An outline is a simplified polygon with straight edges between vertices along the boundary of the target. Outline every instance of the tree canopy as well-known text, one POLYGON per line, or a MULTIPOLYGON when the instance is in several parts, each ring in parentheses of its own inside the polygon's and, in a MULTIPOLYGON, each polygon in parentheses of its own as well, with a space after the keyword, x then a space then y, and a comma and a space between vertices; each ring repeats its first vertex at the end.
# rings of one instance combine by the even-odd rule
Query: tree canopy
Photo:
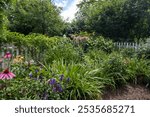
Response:
POLYGON ((60 16, 60 11, 61 9, 57 7, 49 0, 16 0, 16 2, 13 7, 9 8, 8 12, 9 26, 8 26, 11 31, 14 31, 22 33, 26 35, 32 32, 33 33, 39 33, 51 36, 57 35, 61 35, 63 29, 63 25, 64 23, 60 16))
POLYGON ((76 21, 75 21, 78 28, 78 30, 91 32, 92 31, 104 36, 107 37, 114 39, 116 41, 120 41, 118 40, 125 41, 134 41, 135 39, 140 40, 138 39, 149 37, 150 35, 150 1, 148 0, 83 0, 83 2, 82 2, 78 5, 79 9, 78 13, 76 15, 76 21))
POLYGON ((14 0, 1 0, 0 3, 0 38, 4 36, 3 35, 5 31, 4 31, 6 23, 6 16, 5 15, 6 9, 8 9, 9 4, 14 0))

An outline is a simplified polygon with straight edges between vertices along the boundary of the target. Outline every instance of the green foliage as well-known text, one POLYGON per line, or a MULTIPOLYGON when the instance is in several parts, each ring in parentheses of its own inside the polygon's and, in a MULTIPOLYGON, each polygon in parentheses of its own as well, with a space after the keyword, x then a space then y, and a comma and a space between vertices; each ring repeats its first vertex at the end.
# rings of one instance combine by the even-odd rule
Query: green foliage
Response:
POLYGON ((83 57, 84 61, 84 65, 85 64, 87 68, 92 69, 96 69, 101 67, 104 62, 108 57, 108 56, 105 52, 101 50, 93 49, 94 50, 90 50, 85 54, 84 55, 84 59, 83 57))
POLYGON ((137 54, 129 49, 125 49, 119 52, 118 51, 114 51, 113 42, 101 36, 90 37, 87 43, 89 48, 88 47, 88 51, 84 52, 80 45, 76 46, 72 41, 67 38, 57 37, 48 37, 44 35, 39 34, 35 34, 25 35, 17 33, 11 32, 7 32, 6 40, 1 40, 1 42, 6 43, 12 43, 18 47, 23 48, 21 46, 33 49, 33 55, 30 59, 35 59, 38 53, 42 54, 38 60, 33 64, 26 63, 25 60, 20 63, 14 64, 16 63, 11 62, 11 71, 17 76, 11 80, 0 80, 0 99, 63 99, 100 99, 105 88, 112 88, 113 90, 129 83, 139 84, 143 84, 148 87, 150 82, 150 75, 149 59, 145 59, 142 55, 141 59, 139 59, 137 54))
POLYGON ((4 43, 10 43, 8 44, 14 43, 14 45, 19 46, 20 46, 25 44, 26 46, 27 41, 26 43, 25 36, 24 35, 16 32, 11 32, 7 31, 6 35, 6 39, 4 40, 0 40, 4 43))
POLYGON ((98 37, 94 37, 92 38, 88 41, 89 49, 95 49, 102 50, 109 53, 113 51, 114 47, 113 42, 111 40, 107 39, 105 39, 105 38, 101 36, 96 36, 98 37))
POLYGON ((51 74, 47 69, 34 66, 31 66, 28 71, 30 71, 29 76, 27 76, 23 78, 16 78, 9 81, 10 80, 5 81, 1 81, 0 99, 27 99, 25 100, 30 99, 28 100, 34 99, 38 100, 41 99, 45 99, 49 100, 53 99, 68 99, 69 91, 68 86, 70 83, 70 81, 64 76, 60 80, 61 75, 58 76, 58 75, 52 78, 51 76, 52 76, 51 74), (55 78, 56 82, 52 84, 51 81, 53 78, 54 80, 55 78))
POLYGON ((45 87, 46 89, 46 84, 44 87, 44 84, 39 82, 40 81, 35 81, 31 79, 27 78, 22 78, 24 79, 14 79, 10 81, 6 81, 3 83, 7 86, 5 87, 0 91, 1 93, 0 98, 3 99, 40 99, 40 98, 39 94, 44 92, 43 88, 44 89, 46 90, 45 87))
POLYGON ((68 77, 70 77, 71 84, 70 85, 69 89, 68 89, 70 93, 68 99, 99 99, 101 95, 102 92, 101 91, 103 87, 103 84, 101 82, 97 82, 97 79, 93 77, 90 76, 90 71, 84 67, 87 67, 81 64, 77 64, 71 63, 67 65, 62 61, 57 61, 52 64, 52 72, 58 74, 63 74, 68 77))
POLYGON ((12 44, 12 42, 15 46, 19 47, 24 46, 37 48, 41 48, 45 49, 49 47, 55 43, 59 40, 63 39, 62 38, 56 37, 50 37, 40 34, 33 34, 35 33, 26 36, 23 34, 22 34, 15 32, 11 32, 7 31, 6 39, 5 40, 1 40, 1 42, 6 43, 12 44))
MULTIPOLYGON (((126 83, 143 84, 149 86, 150 77, 149 74, 150 69, 149 66, 149 60, 142 59, 138 59, 136 55, 131 55, 127 56, 129 52, 122 52, 119 54, 118 52, 114 52, 110 54, 109 55, 103 52, 94 50, 86 54, 86 55, 84 58, 87 69, 91 69, 91 71, 90 73, 92 77, 96 77, 98 80, 100 82, 106 87, 118 88, 122 86, 128 84, 126 83)), ((130 51, 129 49, 128 51, 130 51)), ((135 52, 134 54, 136 54, 135 52)))
POLYGON ((11 3, 13 0, 1 0, 0 3, 0 40, 5 38, 5 33, 6 29, 7 19, 5 15, 7 15, 5 13, 7 8, 11 3))
POLYGON ((49 46, 48 50, 46 52, 44 58, 45 56, 45 61, 49 63, 51 63, 55 60, 59 60, 63 59, 65 62, 69 63, 74 62, 76 63, 81 61, 82 60, 83 50, 80 48, 74 47, 72 43, 71 44, 70 40, 67 39, 63 40, 63 39, 56 44, 52 46, 49 46))
POLYGON ((104 1, 100 0, 98 1, 86 2, 82 2, 79 6, 79 11, 77 14, 76 23, 73 24, 75 24, 78 30, 83 31, 93 32, 94 31, 97 33, 102 35, 102 36, 111 38, 116 41, 134 41, 135 38, 139 41, 144 38, 148 37, 150 34, 148 30, 150 29, 150 21, 149 23, 150 15, 150 4, 149 0, 102 0, 104 1))
POLYGON ((47 0, 17 0, 15 5, 8 9, 8 18, 10 22, 9 27, 10 30, 15 32, 19 32, 24 34, 26 35, 32 32, 33 33, 39 33, 51 36, 58 35, 62 35, 63 27, 64 29, 64 24, 60 16, 60 9, 53 5, 51 1, 47 0))
POLYGON ((126 72, 127 67, 126 60, 121 54, 114 52, 110 54, 106 54, 105 52, 97 50, 93 50, 86 54, 86 56, 84 58, 86 67, 89 69, 91 69, 91 73, 90 71, 91 76, 97 78, 97 80, 103 84, 106 87, 116 88, 121 87, 121 86, 126 84, 128 80, 127 71, 126 72))
POLYGON ((137 55, 136 51, 132 48, 125 48, 121 50, 120 49, 120 53, 124 56, 122 57, 129 57, 134 58, 132 57, 137 57, 137 55))
POLYGON ((141 59, 135 58, 131 58, 133 59, 128 60, 128 65, 127 72, 130 82, 132 82, 136 84, 144 84, 148 86, 150 82, 150 69, 149 64, 150 64, 148 60, 141 59))
POLYGON ((0 42, 4 44, 12 44, 16 46, 19 50, 24 52, 27 51, 28 51, 28 55, 24 56, 28 58, 32 58, 32 59, 40 61, 44 60, 44 57, 47 52, 48 54, 48 50, 50 50, 56 47, 57 44, 63 42, 61 41, 65 39, 61 37, 50 37, 40 34, 34 34, 26 35, 26 36, 22 34, 15 32, 11 32, 7 31, 6 39, 1 39, 0 42))
POLYGON ((128 78, 127 76, 126 78, 126 69, 127 67, 125 63, 124 64, 124 59, 122 55, 120 55, 117 53, 112 53, 108 58, 106 61, 104 61, 102 72, 105 73, 103 74, 107 76, 104 76, 112 80, 112 85, 116 86, 119 87, 117 86, 121 86, 125 84, 126 84, 126 82, 128 78))
POLYGON ((20 78, 28 76, 29 72, 29 69, 27 64, 23 63, 20 63, 16 64, 11 64, 11 72, 13 72, 16 76, 17 77, 22 77, 20 78))
POLYGON ((150 48, 146 47, 144 47, 140 48, 137 52, 137 56, 140 58, 150 59, 150 48))

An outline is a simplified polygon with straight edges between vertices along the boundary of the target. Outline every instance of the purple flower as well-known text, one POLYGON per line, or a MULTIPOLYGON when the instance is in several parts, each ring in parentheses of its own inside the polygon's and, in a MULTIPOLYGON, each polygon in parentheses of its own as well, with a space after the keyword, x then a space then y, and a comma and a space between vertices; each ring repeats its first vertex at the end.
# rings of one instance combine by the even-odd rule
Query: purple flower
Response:
POLYGON ((39 70, 37 69, 35 71, 37 74, 39 70))
POLYGON ((56 90, 59 92, 63 92, 63 90, 61 84, 57 84, 56 86, 56 90))
POLYGON ((43 97, 44 100, 48 100, 48 93, 46 92, 44 92, 43 97))
POLYGON ((52 89, 53 92, 63 92, 63 90, 61 84, 57 83, 57 85, 56 83, 52 89))
POLYGON ((52 91, 54 92, 58 92, 57 91, 56 87, 53 87, 52 91))
POLYGON ((32 73, 29 73, 29 74, 30 79, 33 75, 32 73))
POLYGON ((43 78, 42 75, 39 75, 39 79, 42 79, 43 78))
POLYGON ((49 82, 50 84, 51 85, 57 84, 56 83, 56 81, 53 77, 52 80, 51 78, 49 82))
POLYGON ((66 81, 67 83, 70 82, 70 78, 67 78, 66 81))
POLYGON ((63 73, 61 76, 60 74, 60 81, 62 81, 64 77, 63 73))

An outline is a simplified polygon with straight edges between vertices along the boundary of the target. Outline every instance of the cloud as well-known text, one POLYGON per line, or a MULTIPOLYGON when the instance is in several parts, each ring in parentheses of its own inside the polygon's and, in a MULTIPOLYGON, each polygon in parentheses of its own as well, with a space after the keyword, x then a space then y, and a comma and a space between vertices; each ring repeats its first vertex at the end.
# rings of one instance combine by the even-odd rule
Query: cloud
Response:
POLYGON ((70 22, 75 18, 75 13, 76 13, 78 9, 77 8, 77 4, 82 0, 73 0, 71 4, 68 6, 67 5, 67 9, 66 9, 63 11, 62 11, 61 15, 65 21, 67 18, 69 23, 70 22))
POLYGON ((55 0, 55 5, 57 5, 59 7, 66 7, 68 3, 68 0, 55 0))

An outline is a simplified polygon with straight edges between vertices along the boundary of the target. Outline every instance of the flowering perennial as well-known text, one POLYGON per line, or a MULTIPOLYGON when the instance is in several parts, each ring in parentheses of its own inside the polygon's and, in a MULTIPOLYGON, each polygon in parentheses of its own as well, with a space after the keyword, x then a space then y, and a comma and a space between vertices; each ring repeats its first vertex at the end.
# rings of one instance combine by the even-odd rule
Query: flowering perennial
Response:
POLYGON ((7 52, 4 56, 5 59, 8 59, 12 57, 11 53, 9 52, 7 52))
POLYGON ((0 79, 11 79, 15 77, 15 74, 14 74, 7 69, 9 68, 5 69, 1 74, 0 72, 0 79))

